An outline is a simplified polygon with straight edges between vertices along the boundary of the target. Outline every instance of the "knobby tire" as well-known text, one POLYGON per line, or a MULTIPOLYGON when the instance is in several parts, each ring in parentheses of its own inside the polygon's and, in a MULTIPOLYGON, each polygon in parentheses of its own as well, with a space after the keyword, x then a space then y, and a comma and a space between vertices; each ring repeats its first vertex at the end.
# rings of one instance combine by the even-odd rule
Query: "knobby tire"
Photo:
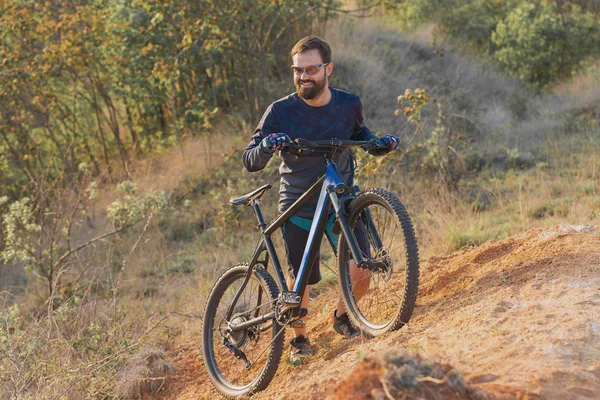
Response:
MULTIPOLYGON (((393 250, 391 257, 393 265, 390 275, 384 275, 380 272, 360 272, 368 275, 369 288, 362 299, 357 300, 350 276, 350 270, 348 262, 352 257, 346 239, 342 233, 339 240, 338 263, 339 276, 342 294, 350 319, 365 337, 375 337, 400 328, 409 321, 414 309, 417 297, 419 278, 419 263, 417 242, 409 215, 405 208, 396 196, 386 190, 379 189, 369 189, 359 194, 348 206, 348 214, 351 227, 354 228, 358 220, 365 221, 365 210, 376 208, 378 213, 388 213, 391 222, 375 227, 379 234, 386 235, 392 223, 396 225, 398 231, 397 238, 392 240, 392 246, 398 247, 399 251, 393 250), (375 321, 377 311, 372 312, 373 316, 366 315, 367 301, 367 296, 372 296, 372 302, 392 304, 385 311, 390 315, 383 321, 375 321), (374 288, 374 281, 379 278, 377 274, 383 276, 381 283, 387 278, 390 288, 374 288), (400 250, 404 254, 398 254, 400 250)), ((376 256, 375 252, 371 249, 372 256, 376 256)), ((357 291, 364 291, 357 286, 357 291)))
MULTIPOLYGON (((233 352, 229 358, 226 351, 219 347, 222 340, 219 329, 215 330, 215 324, 219 324, 216 313, 220 309, 226 309, 228 305, 222 305, 223 297, 227 292, 231 297, 237 290, 236 282, 242 282, 247 273, 249 266, 245 263, 228 268, 216 282, 212 289, 205 306, 203 332, 203 346, 204 362, 210 378, 214 386, 224 397, 232 399, 244 395, 251 395, 266 388, 276 373, 282 355, 285 338, 285 332, 280 332, 284 328, 274 320, 264 323, 273 325, 263 333, 268 334, 261 346, 271 346, 268 350, 261 353, 258 348, 259 358, 266 357, 265 363, 252 381, 242 384, 237 384, 226 378, 221 370, 229 365, 243 362, 233 356, 233 352), (215 350, 225 353, 226 361, 218 361, 215 356, 215 350)), ((278 287, 271 275, 262 267, 255 267, 251 279, 255 281, 262 290, 254 290, 263 294, 248 293, 253 299, 262 297, 260 314, 264 314, 273 310, 279 293, 278 287)), ((239 305, 248 290, 253 290, 249 282, 238 302, 239 305)), ((247 314, 252 314, 247 317, 254 317, 256 307, 248 306, 247 314)), ((248 335, 249 329, 242 331, 236 335, 248 335)), ((232 319, 241 313, 236 312, 232 315, 232 319)), ((242 352, 245 347, 241 347, 242 352)))

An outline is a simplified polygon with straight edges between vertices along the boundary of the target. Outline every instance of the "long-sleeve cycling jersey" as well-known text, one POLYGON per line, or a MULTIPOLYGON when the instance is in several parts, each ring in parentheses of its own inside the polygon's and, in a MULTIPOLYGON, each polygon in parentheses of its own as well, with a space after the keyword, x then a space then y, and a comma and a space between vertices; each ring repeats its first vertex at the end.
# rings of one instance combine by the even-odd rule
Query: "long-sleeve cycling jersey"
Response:
MULTIPOLYGON (((243 154, 243 164, 249 172, 262 170, 274 154, 264 147, 263 139, 273 133, 285 133, 293 140, 299 138, 310 140, 336 139, 361 141, 377 138, 364 124, 360 99, 357 95, 331 88, 332 99, 327 105, 320 107, 312 107, 306 103, 295 93, 285 97, 271 104, 264 114, 243 154)), ((285 211, 325 173, 326 164, 322 155, 306 156, 299 157, 286 152, 280 152, 282 160, 279 168, 280 182, 279 212, 285 211)), ((354 159, 349 148, 337 152, 334 160, 338 167, 345 183, 352 187, 354 175, 354 159)), ((312 218, 318 201, 318 195, 311 199, 295 214, 301 217, 312 218)))

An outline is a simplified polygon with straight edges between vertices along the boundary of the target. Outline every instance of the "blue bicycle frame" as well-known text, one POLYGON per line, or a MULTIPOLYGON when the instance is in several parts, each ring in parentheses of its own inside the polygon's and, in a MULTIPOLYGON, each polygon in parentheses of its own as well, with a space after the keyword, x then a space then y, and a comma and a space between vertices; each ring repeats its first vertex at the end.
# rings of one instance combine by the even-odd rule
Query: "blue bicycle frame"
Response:
POLYGON ((336 165, 328 159, 327 163, 325 176, 316 209, 314 218, 310 228, 309 235, 297 277, 294 284, 293 291, 297 293, 303 293, 306 286, 307 280, 303 278, 310 275, 310 270, 307 270, 309 261, 314 258, 320 247, 329 213, 330 204, 333 204, 337 215, 340 220, 340 225, 344 231, 345 237, 351 237, 350 243, 354 244, 352 251, 354 258, 360 266, 363 261, 362 256, 356 244, 356 239, 353 232, 348 225, 347 215, 344 209, 341 205, 338 194, 352 194, 352 198, 355 197, 353 193, 342 180, 336 165))
MULTIPOLYGON (((231 318, 234 306, 250 278, 255 265, 260 264, 267 268, 269 257, 271 260, 280 286, 283 300, 290 305, 299 307, 301 299, 307 285, 310 274, 309 260, 313 259, 319 251, 329 213, 330 206, 333 205, 342 231, 347 239, 352 255, 358 266, 369 262, 364 260, 353 231, 350 227, 346 210, 342 205, 356 197, 354 191, 343 182, 336 164, 332 160, 332 154, 326 158, 326 173, 287 210, 267 227, 260 208, 260 199, 251 200, 249 204, 253 207, 262 233, 263 239, 255 251, 251 261, 247 276, 234 297, 232 304, 226 316, 227 321, 231 318), (304 204, 313 198, 320 186, 321 186, 318 202, 300 267, 294 283, 293 291, 289 290, 270 235, 279 228, 304 204), (264 259, 258 259, 266 250, 266 255, 264 259)), ((233 331, 239 331, 275 318, 275 311, 261 316, 257 314, 250 320, 231 326, 233 331)))

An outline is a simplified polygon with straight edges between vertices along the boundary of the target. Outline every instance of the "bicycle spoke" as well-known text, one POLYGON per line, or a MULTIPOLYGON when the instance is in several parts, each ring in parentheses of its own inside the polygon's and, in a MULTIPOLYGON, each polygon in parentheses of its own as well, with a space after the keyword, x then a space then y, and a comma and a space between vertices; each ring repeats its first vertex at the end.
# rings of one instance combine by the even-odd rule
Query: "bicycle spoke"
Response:
POLYGON ((238 324, 273 311, 276 299, 264 282, 253 273, 234 305, 233 301, 246 277, 247 268, 238 272, 234 277, 223 283, 224 288, 213 313, 212 335, 211 344, 212 351, 213 367, 219 379, 229 387, 243 388, 258 380, 264 372, 274 345, 283 346, 282 342, 278 339, 281 333, 279 325, 274 325, 272 321, 267 321, 248 328, 233 332, 229 330, 228 324, 238 324), (224 319, 231 310, 231 316, 229 320, 224 319))

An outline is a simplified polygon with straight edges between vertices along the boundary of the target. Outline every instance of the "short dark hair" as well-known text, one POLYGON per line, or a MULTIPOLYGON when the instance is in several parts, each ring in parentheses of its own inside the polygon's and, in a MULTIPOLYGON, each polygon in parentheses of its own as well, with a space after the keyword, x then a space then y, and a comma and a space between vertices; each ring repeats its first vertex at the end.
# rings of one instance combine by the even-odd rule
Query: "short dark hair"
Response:
POLYGON ((299 40, 294 46, 291 51, 291 56, 302 53, 308 50, 317 49, 319 52, 322 59, 323 63, 327 63, 331 62, 331 49, 328 43, 322 39, 318 37, 314 36, 308 36, 299 40))

